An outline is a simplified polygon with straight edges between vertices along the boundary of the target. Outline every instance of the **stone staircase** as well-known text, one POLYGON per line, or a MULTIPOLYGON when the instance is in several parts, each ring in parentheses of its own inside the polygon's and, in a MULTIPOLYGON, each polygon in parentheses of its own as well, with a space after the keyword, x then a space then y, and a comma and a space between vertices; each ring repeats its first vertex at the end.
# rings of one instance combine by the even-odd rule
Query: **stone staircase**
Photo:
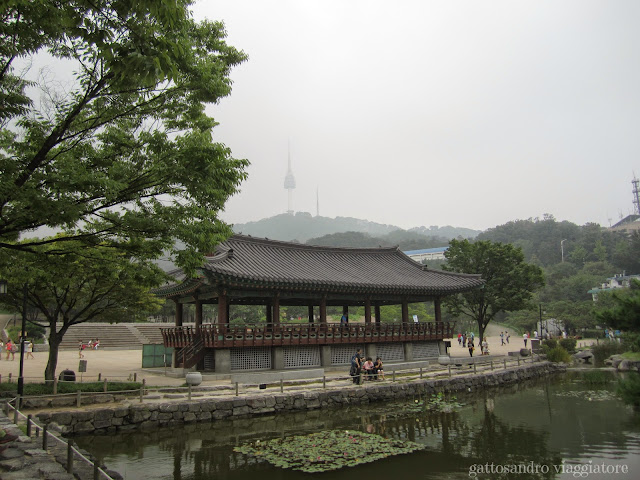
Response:
POLYGON ((61 349, 77 349, 80 341, 86 344, 91 340, 98 338, 100 341, 100 349, 141 349, 143 344, 163 344, 163 339, 159 328, 176 326, 172 323, 120 323, 116 324, 96 323, 83 323, 70 327, 67 331, 60 346, 61 349))

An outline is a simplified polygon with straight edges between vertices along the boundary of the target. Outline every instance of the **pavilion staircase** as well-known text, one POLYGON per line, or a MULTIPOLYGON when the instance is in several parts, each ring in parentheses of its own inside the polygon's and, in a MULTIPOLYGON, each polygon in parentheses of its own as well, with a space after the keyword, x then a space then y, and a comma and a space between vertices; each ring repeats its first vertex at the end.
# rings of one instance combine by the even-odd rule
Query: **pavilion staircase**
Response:
POLYGON ((176 354, 176 362, 178 366, 184 369, 192 368, 200 363, 204 358, 205 349, 204 346, 204 342, 202 338, 194 338, 194 343, 177 351, 176 354))

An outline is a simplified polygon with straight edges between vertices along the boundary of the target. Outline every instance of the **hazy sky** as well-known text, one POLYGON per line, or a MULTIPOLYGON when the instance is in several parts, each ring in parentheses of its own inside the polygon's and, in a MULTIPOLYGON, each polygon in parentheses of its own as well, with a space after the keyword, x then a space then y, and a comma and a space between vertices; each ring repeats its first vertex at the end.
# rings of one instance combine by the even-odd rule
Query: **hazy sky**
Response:
POLYGON ((288 141, 297 185, 293 195, 293 210, 316 213, 316 188, 320 194, 321 216, 351 216, 408 228, 413 226, 450 225, 484 229, 517 219, 541 216, 545 213, 580 224, 593 221, 606 226, 632 211, 631 179, 640 172, 640 1, 607 0, 494 1, 200 0, 193 11, 196 19, 224 20, 228 33, 228 43, 248 53, 250 59, 232 72, 233 94, 209 110, 217 120, 216 139, 230 147, 236 157, 250 159, 249 178, 228 205, 223 218, 235 224, 283 213, 287 208, 287 193, 283 185, 287 167, 288 141))

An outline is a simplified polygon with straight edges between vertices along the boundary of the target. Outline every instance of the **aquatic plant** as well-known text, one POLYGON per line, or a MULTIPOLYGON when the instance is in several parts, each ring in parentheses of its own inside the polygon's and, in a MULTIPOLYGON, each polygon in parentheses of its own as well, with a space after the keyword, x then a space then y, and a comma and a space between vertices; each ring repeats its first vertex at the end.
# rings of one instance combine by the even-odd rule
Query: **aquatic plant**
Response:
POLYGON ((405 454, 424 449, 425 446, 412 442, 385 438, 378 435, 349 430, 347 431, 328 431, 262 441, 258 440, 234 448, 234 451, 262 459, 277 467, 287 469, 298 470, 308 473, 318 473, 373 462, 380 459, 395 455, 405 454))

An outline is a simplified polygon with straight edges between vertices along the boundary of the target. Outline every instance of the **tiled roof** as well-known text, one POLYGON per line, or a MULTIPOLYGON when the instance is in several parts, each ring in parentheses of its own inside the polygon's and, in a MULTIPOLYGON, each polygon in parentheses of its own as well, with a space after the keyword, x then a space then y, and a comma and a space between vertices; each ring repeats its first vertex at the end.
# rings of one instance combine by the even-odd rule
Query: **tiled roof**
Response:
MULTIPOLYGON (((217 247, 215 254, 208 258, 201 271, 209 285, 252 285, 269 288, 290 288, 302 291, 359 292, 423 295, 446 295, 470 290, 481 286, 483 282, 479 275, 469 275, 429 269, 411 259, 397 248, 340 248, 313 246, 235 235, 217 247)), ((178 284, 158 289, 159 294, 169 295, 181 290, 178 284)))

